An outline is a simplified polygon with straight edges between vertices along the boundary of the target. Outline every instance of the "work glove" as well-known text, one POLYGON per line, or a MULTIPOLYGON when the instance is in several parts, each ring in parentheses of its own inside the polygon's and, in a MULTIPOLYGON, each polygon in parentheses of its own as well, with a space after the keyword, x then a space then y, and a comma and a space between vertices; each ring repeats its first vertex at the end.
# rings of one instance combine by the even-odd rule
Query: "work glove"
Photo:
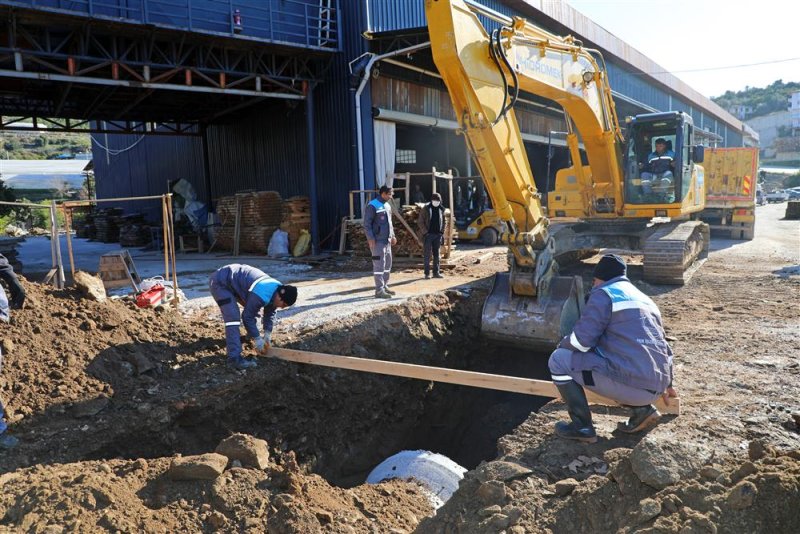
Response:
POLYGON ((259 337, 255 339, 255 344, 256 350, 258 354, 265 354, 269 348, 269 341, 263 337, 259 337))

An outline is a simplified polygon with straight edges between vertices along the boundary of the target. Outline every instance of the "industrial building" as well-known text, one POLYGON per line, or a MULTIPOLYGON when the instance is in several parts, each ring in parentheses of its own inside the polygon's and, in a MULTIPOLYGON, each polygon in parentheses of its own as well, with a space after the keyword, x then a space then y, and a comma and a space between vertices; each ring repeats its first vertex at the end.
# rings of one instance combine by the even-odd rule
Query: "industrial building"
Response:
MULTIPOLYGON (((182 178, 193 184, 201 200, 212 206, 216 198, 245 190, 278 190, 284 198, 303 194, 312 198, 312 232, 315 248, 332 248, 337 223, 349 212, 348 191, 376 188, 392 173, 430 171, 433 166, 465 177, 474 174, 463 140, 454 133, 459 125, 430 55, 422 0, 241 0, 233 2, 89 0, 82 2, 17 0, 0 2, 8 24, 24 28, 26 37, 4 49, 0 80, 4 115, 91 121, 98 198, 164 194, 172 182, 182 178), (19 98, 21 88, 30 96, 19 98)), ((570 34, 603 53, 620 117, 651 111, 681 110, 691 115, 705 145, 738 146, 754 144, 754 133, 744 123, 566 4, 525 0, 478 0, 483 7, 510 16, 522 16, 556 34, 570 34)), ((563 148, 564 118, 554 103, 523 93, 516 110, 538 187, 545 189, 556 169, 568 161, 566 149, 548 150, 548 144, 563 148)), ((74 129, 75 121, 64 120, 48 128, 74 129)))

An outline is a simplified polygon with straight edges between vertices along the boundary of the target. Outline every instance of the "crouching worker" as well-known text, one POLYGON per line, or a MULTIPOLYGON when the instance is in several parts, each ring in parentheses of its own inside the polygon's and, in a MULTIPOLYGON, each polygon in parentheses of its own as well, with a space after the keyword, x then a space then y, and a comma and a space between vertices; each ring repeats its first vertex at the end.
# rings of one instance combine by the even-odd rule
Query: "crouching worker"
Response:
POLYGON ((269 347, 277 309, 285 308, 295 303, 297 296, 297 287, 289 285, 283 285, 260 270, 250 266, 241 264, 230 264, 219 269, 210 277, 210 291, 221 311, 225 325, 226 348, 228 365, 239 370, 256 367, 256 361, 242 357, 242 350, 239 325, 243 322, 248 336, 254 340, 256 351, 260 354, 266 354, 269 347), (263 308, 263 336, 259 331, 256 318, 263 308), (239 303, 244 307, 240 318, 239 303))
POLYGON ((628 433, 639 432, 657 423, 661 415, 652 404, 660 397, 677 397, 672 385, 673 353, 666 340, 659 309, 651 299, 636 288, 626 277, 626 263, 617 255, 604 255, 595 268, 593 286, 584 309, 571 334, 563 339, 548 361, 551 377, 567 407, 571 422, 557 422, 554 432, 560 437, 594 444, 597 438, 584 388, 631 408, 631 417, 626 423, 620 423, 618 430, 628 433))

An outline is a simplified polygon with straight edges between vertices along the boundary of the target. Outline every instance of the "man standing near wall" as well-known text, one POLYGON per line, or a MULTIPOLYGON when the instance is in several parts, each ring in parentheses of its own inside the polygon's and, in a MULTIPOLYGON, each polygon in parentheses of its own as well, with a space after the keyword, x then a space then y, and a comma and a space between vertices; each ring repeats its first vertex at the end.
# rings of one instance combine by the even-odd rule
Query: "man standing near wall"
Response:
POLYGON ((441 203, 441 197, 439 193, 432 193, 430 202, 421 208, 418 218, 418 226, 424 237, 423 255, 424 259, 424 275, 425 279, 430 279, 430 263, 431 255, 433 255, 433 278, 442 278, 440 271, 440 249, 445 228, 445 210, 441 203))
POLYGON ((392 253, 391 246, 397 243, 395 236, 392 221, 392 206, 391 201, 393 194, 393 188, 386 186, 382 186, 379 191, 379 196, 368 203, 364 211, 364 218, 363 223, 372 257, 374 279, 376 288, 375 297, 387 299, 392 297, 395 293, 387 288, 392 264, 392 253))

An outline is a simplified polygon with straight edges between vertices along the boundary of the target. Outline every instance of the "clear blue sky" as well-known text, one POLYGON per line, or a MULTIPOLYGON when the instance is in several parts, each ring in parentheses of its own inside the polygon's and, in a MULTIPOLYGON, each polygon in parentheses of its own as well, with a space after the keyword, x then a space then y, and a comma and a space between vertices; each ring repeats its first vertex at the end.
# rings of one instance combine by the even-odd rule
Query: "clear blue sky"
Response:
POLYGON ((778 80, 800 82, 800 4, 795 0, 673 0, 656 2, 651 0, 566 0, 570 5, 616 36, 647 56, 706 96, 719 96, 727 90, 740 90, 746 86, 763 87, 778 80), (791 61, 733 68, 720 68, 790 59, 795 58, 791 61))

